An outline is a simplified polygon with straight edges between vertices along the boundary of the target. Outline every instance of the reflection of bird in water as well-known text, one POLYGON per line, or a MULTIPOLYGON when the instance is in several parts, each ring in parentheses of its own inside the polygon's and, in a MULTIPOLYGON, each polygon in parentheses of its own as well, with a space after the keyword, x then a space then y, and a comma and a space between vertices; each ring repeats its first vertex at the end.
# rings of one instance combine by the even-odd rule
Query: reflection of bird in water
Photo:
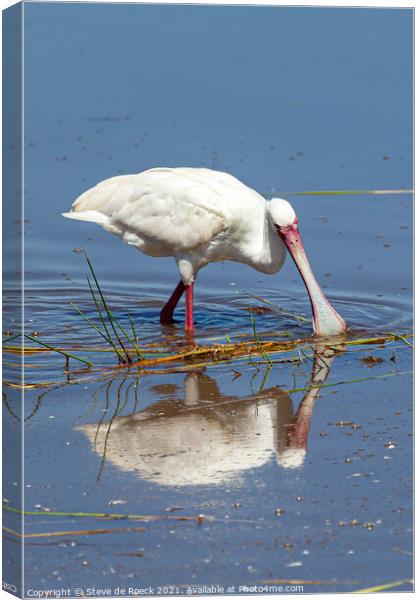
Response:
MULTIPOLYGON (((164 386, 167 390, 159 389, 158 393, 166 392, 166 399, 130 416, 116 417, 111 424, 85 425, 78 427, 88 438, 96 452, 122 470, 136 472, 141 478, 164 485, 205 485, 218 484, 230 481, 241 472, 264 465, 274 454, 279 465, 285 468, 296 468, 303 464, 305 456, 312 412, 315 400, 319 393, 319 388, 313 388, 307 391, 294 416, 291 397, 275 386, 249 398, 238 398, 221 394, 217 384, 211 377, 198 373, 188 373, 184 381, 185 400, 180 401, 173 398, 176 386, 164 386), (172 387, 172 397, 168 397, 168 393, 172 387)), ((326 379, 333 357, 319 357, 314 359, 312 382, 321 384, 326 379)))

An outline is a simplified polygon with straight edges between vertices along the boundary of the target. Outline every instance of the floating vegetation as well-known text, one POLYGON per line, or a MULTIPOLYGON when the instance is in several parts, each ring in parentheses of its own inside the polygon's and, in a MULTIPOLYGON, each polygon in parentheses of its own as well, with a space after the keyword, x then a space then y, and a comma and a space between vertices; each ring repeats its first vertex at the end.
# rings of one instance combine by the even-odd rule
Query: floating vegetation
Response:
MULTIPOLYGON (((251 364, 258 369, 260 364, 270 370, 275 364, 290 363, 301 363, 312 358, 319 352, 317 348, 321 345, 323 349, 337 354, 350 351, 364 345, 379 348, 400 341, 411 347, 409 340, 413 334, 400 335, 393 332, 374 337, 349 337, 345 339, 331 338, 319 342, 313 338, 268 340, 258 334, 252 317, 253 336, 243 340, 241 335, 235 341, 215 343, 208 345, 192 345, 187 342, 183 345, 156 344, 158 343, 143 344, 139 359, 135 347, 125 349, 130 356, 130 363, 121 361, 116 365, 104 364, 101 355, 115 352, 114 348, 101 346, 80 348, 71 346, 58 348, 31 336, 25 336, 39 347, 4 344, 3 349, 6 353, 28 356, 51 352, 57 353, 79 361, 89 366, 89 370, 72 371, 72 382, 85 381, 88 374, 89 380, 102 379, 115 376, 115 371, 124 368, 135 369, 133 375, 146 374, 161 374, 179 372, 216 365, 231 364, 236 373, 241 365, 251 364), (81 359, 72 352, 76 349, 92 355, 97 354, 97 361, 81 359)), ((4 385, 24 389, 54 385, 57 381, 22 382, 5 380, 4 385)), ((139 349, 138 340, 133 328, 132 340, 139 349)), ((42 372, 42 368, 50 365, 36 365, 36 373, 42 372)), ((380 378, 400 374, 394 371, 388 374, 379 375, 380 378)), ((371 378, 360 378, 347 382, 364 381, 371 378)))
POLYGON ((414 348, 413 344, 406 339, 408 337, 412 337, 410 336, 405 336, 405 337, 401 335, 395 335, 394 338, 397 341, 401 341, 407 345, 412 348, 414 348))
POLYGON ((292 191, 288 192, 282 191, 271 191, 267 193, 263 193, 264 196, 269 198, 273 197, 273 194, 280 194, 298 196, 335 196, 378 195, 413 195, 414 190, 407 188, 403 188, 399 189, 386 189, 364 190, 323 190, 301 191, 292 191))
MULTIPOLYGON (((136 514, 64 511, 50 511, 46 512, 37 510, 22 510, 4 503, 3 510, 16 514, 28 517, 43 517, 41 518, 53 517, 55 523, 57 518, 61 518, 66 521, 71 518, 73 523, 75 519, 97 519, 101 521, 109 521, 113 522, 130 521, 145 523, 153 523, 161 521, 168 522, 186 523, 200 525, 204 522, 209 523, 214 522, 227 523, 226 516, 219 517, 201 514, 191 515, 157 514, 136 514)), ((123 533, 137 531, 145 531, 144 527, 139 527, 131 526, 94 529, 64 530, 29 533, 23 533, 15 530, 3 525, 3 531, 20 538, 34 538, 53 537, 123 533)), ((229 518, 229 522, 235 523, 252 524, 261 523, 254 519, 247 519, 229 518)))
POLYGON ((371 367, 380 363, 384 362, 384 359, 380 357, 370 355, 363 357, 359 360, 371 367))
MULTIPOLYGON (((30 517, 41 517, 69 518, 73 519, 78 518, 92 518, 104 521, 135 521, 145 523, 150 523, 158 521, 170 521, 194 523, 200 525, 204 521, 211 521, 216 520, 213 516, 197 515, 193 516, 187 515, 131 514, 111 513, 58 511, 22 510, 11 506, 7 504, 3 504, 3 510, 13 513, 30 517)), ((133 526, 91 529, 53 531, 30 533, 23 533, 15 530, 3 525, 3 531, 20 538, 35 538, 89 535, 135 532, 141 532, 145 531, 144 527, 137 527, 133 526)))
POLYGON ((3 526, 3 531, 21 538, 27 539, 28 538, 34 538, 70 536, 106 534, 128 532, 134 532, 132 531, 142 532, 146 530, 144 528, 132 527, 102 529, 73 530, 31 533, 21 533, 5 526, 3 526))
POLYGON ((399 587, 408 583, 413 584, 413 580, 409 579, 400 580, 371 587, 357 590, 354 590, 353 593, 375 593, 380 592, 397 587, 399 587))
MULTIPOLYGON (((114 513, 89 512, 69 511, 50 511, 46 512, 38 510, 34 511, 28 510, 23 511, 7 504, 3 504, 3 509, 16 514, 28 516, 57 517, 86 518, 94 518, 106 520, 129 520, 145 522, 149 522, 161 520, 186 521, 197 521, 197 516, 173 515, 168 514, 160 515, 154 515, 114 513)), ((209 516, 200 515, 201 519, 213 520, 213 517, 209 516)))

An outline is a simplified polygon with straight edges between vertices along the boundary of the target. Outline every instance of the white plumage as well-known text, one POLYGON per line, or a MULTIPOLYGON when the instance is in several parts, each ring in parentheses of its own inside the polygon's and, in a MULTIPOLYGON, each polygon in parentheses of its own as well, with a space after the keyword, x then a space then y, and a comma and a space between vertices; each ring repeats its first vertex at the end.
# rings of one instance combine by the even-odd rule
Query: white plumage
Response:
POLYGON ((161 322, 170 322, 175 307, 182 293, 186 290, 186 329, 193 330, 193 284, 199 269, 211 262, 230 260, 244 263, 263 273, 272 274, 282 268, 288 247, 301 273, 310 294, 317 333, 337 333, 343 329, 343 319, 331 326, 338 316, 327 302, 314 278, 301 245, 296 216, 290 204, 281 198, 267 201, 259 194, 229 174, 204 168, 169 168, 159 167, 138 174, 118 176, 101 182, 78 197, 69 213, 64 213, 64 217, 97 223, 106 230, 117 235, 124 241, 151 256, 173 256, 178 264, 181 282, 162 312, 161 322), (329 327, 317 326, 317 319, 325 320, 326 314, 330 323, 329 327))
POLYGON ((71 213, 64 213, 66 217, 94 222, 118 236, 127 243, 152 256, 174 256, 178 264, 182 281, 186 285, 193 283, 198 269, 211 262, 231 260, 245 263, 265 273, 272 273, 281 269, 286 253, 283 243, 269 225, 268 203, 262 196, 229 174, 207 169, 189 168, 156 168, 138 174, 115 177, 101 182, 84 193, 74 202, 71 213))

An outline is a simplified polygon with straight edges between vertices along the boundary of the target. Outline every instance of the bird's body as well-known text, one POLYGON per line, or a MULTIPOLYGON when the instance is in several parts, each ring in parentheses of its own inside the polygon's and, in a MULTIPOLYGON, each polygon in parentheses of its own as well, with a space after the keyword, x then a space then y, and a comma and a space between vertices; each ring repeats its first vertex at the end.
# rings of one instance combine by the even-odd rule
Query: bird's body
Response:
POLYGON ((81 195, 73 204, 72 211, 63 215, 75 219, 94 222, 144 253, 155 257, 174 256, 182 279, 161 314, 161 322, 170 322, 175 307, 184 290, 187 295, 186 329, 192 330, 193 285, 198 271, 208 263, 229 260, 244 263, 263 273, 272 274, 280 270, 289 251, 300 271, 310 296, 314 315, 315 332, 322 334, 335 334, 344 330, 344 322, 329 304, 317 283, 307 261, 296 224, 297 218, 289 202, 279 199, 265 200, 262 196, 229 174, 204 168, 169 168, 159 167, 138 174, 118 176, 101 182, 81 195))
POLYGON ((184 168, 156 168, 138 174, 121 176, 108 179, 88 190, 75 201, 72 212, 65 215, 72 218, 96 222, 106 230, 118 235, 122 240, 150 256, 161 257, 173 256, 177 261, 182 281, 186 286, 194 281, 197 271, 208 263, 231 260, 244 263, 264 273, 274 273, 280 269, 286 257, 286 247, 270 225, 267 200, 229 174, 208 169, 184 168))

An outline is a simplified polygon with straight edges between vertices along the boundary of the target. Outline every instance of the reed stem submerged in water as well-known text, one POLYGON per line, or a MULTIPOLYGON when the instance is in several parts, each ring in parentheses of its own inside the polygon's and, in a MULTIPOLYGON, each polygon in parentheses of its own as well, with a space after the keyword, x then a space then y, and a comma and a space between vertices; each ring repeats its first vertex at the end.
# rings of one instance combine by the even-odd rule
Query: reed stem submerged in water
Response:
POLYGON ((109 345, 118 357, 120 363, 129 364, 133 362, 130 351, 136 354, 139 359, 144 358, 139 348, 138 339, 130 314, 128 316, 133 336, 132 339, 120 322, 112 313, 108 305, 95 273, 91 262, 86 252, 84 252, 85 257, 96 287, 95 292, 89 277, 87 279, 91 295, 100 321, 103 328, 103 331, 82 311, 75 305, 71 304, 77 311, 87 322, 109 345), (127 341, 130 346, 126 348, 127 341), (126 342, 124 342, 122 336, 124 337, 126 342), (118 330, 123 334, 121 336, 118 330))

